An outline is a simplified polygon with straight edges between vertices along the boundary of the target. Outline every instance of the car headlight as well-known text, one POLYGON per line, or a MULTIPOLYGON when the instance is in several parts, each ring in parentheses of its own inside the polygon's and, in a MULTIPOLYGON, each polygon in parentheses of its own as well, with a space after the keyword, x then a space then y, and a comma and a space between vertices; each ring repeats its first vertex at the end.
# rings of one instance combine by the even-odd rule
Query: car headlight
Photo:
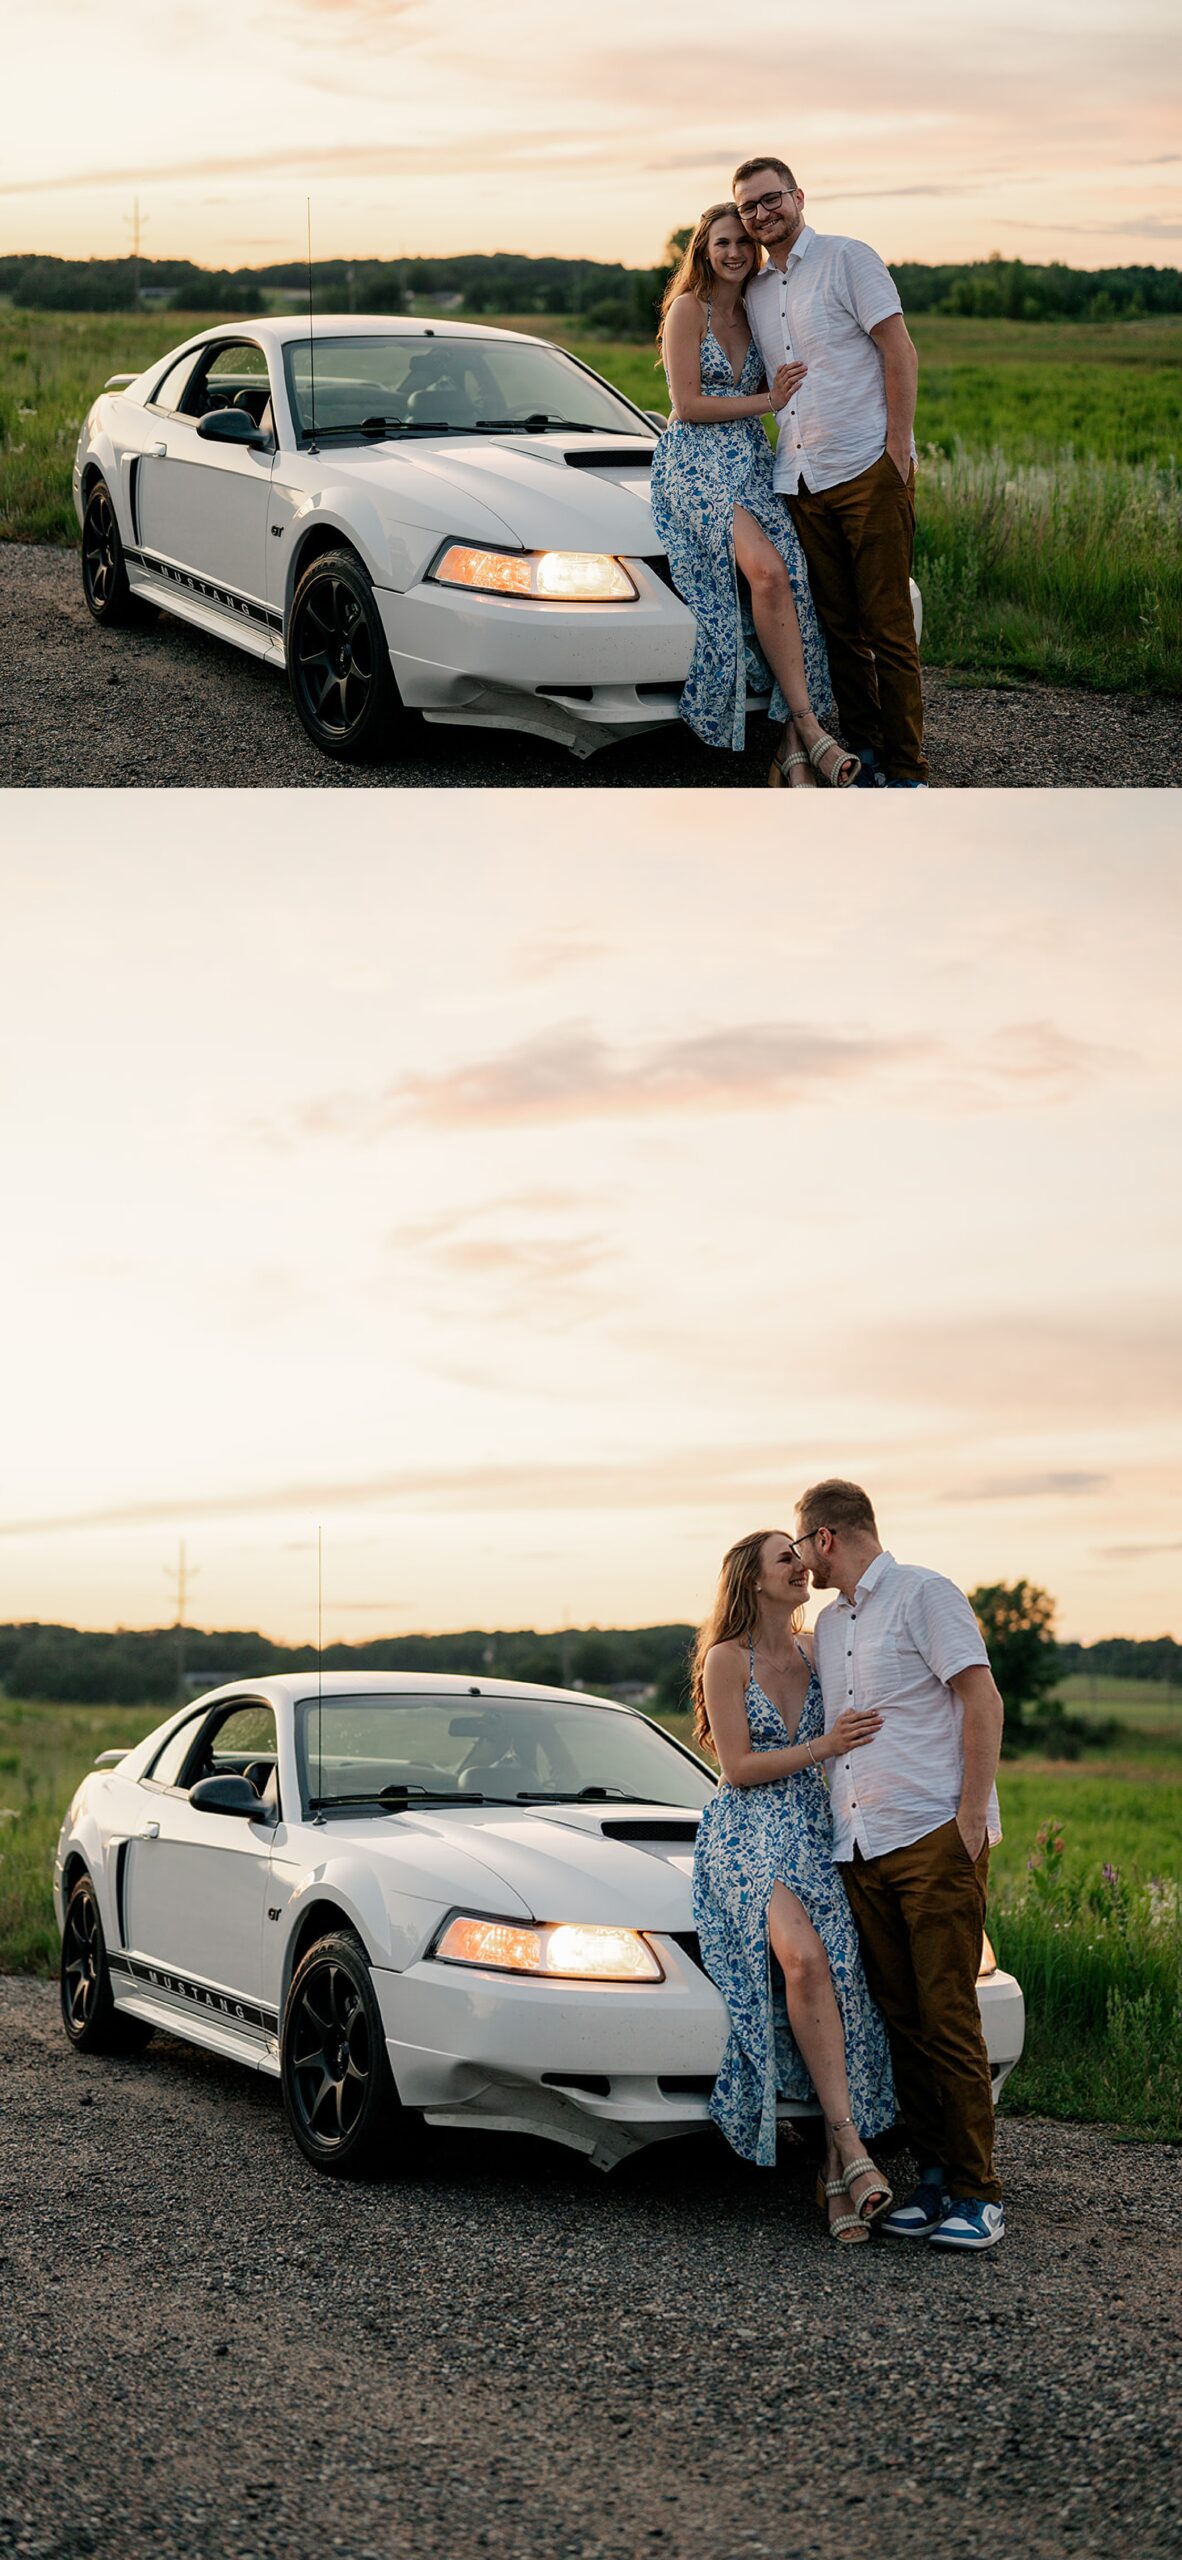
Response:
POLYGON ((438 1960, 454 1964, 539 1977, 628 1982, 664 1980, 663 1970, 649 1942, 638 1932, 628 1928, 586 1924, 524 1924, 461 1913, 447 1922, 432 1951, 438 1960))
POLYGON ((977 1981, 986 1979, 998 1972, 998 1960, 987 1934, 983 1933, 982 1948, 977 1981))
POLYGON ((430 574, 435 582, 499 595, 574 602, 615 602, 635 600, 638 590, 622 563, 615 556, 565 551, 511 553, 453 544, 445 549, 430 574))

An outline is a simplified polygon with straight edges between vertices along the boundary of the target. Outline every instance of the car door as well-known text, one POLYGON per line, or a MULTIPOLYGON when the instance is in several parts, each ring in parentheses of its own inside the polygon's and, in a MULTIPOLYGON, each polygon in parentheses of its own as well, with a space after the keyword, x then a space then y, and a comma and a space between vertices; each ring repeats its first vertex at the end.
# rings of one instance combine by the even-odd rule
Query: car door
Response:
POLYGON ((181 409, 156 412, 136 482, 138 541, 148 567, 230 621, 247 622, 262 631, 270 626, 266 602, 269 489, 275 457, 273 439, 263 448, 220 444, 198 437, 198 418, 217 407, 243 407, 269 431, 270 385, 266 356, 253 342, 222 342, 209 349, 186 384, 181 409))
MULTIPOLYGON (((232 2023, 237 2003, 244 2024, 258 2026, 262 1992, 263 1948, 273 1827, 261 1800, 259 1821, 203 1811, 191 1804, 190 1790, 200 1777, 227 1771, 253 1774, 257 1785, 278 1764, 274 1710, 262 1702, 242 1701, 217 1710, 206 1722, 182 1769, 183 1785, 140 1784, 141 1821, 129 1844, 124 1883, 126 1946, 130 1957, 156 1970, 168 1997, 222 2012, 232 2023)), ((266 1784, 270 1806, 276 1802, 274 1777, 266 1784)))

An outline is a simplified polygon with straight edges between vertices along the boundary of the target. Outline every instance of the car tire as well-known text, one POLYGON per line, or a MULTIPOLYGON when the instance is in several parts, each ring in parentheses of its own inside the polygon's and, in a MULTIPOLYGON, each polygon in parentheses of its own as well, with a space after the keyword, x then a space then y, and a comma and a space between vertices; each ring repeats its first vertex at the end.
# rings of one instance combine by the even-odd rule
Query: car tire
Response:
POLYGON ((63 1934, 60 1976, 61 2010, 66 2035, 76 2050, 89 2053, 131 2052, 143 2048, 154 2030, 145 2021, 126 2015, 115 2007, 97 1896, 91 1878, 84 1871, 74 1884, 67 1902, 63 1934))
POLYGON ((290 691, 303 726, 321 751, 342 760, 360 762, 394 753, 401 706, 370 577, 355 553, 343 548, 317 556, 297 582, 288 622, 286 654, 290 691))
POLYGON ((103 627, 126 627, 142 622, 146 617, 144 608, 130 590, 122 541, 115 511, 106 483, 100 478, 92 484, 85 506, 82 533, 82 578, 85 601, 94 619, 103 627))
POLYGON ((343 1928, 313 1943, 297 1966, 286 2001, 281 2040, 281 2080, 286 2117, 299 2148, 315 2167, 333 2176, 362 2178, 395 2171, 409 2143, 410 2119, 400 2106, 386 2051, 383 2025, 365 1951, 352 1931, 343 1928))

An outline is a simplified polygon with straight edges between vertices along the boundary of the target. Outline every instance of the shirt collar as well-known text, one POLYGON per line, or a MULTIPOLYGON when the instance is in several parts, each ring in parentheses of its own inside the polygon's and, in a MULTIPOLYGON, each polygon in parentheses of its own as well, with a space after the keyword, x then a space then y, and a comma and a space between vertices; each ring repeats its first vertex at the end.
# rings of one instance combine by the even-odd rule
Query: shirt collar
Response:
POLYGON ((843 1594, 839 1595, 843 1606, 850 1608, 876 1588, 885 1571, 894 1565, 895 1560, 889 1551, 882 1550, 872 1561, 860 1578, 856 1587, 853 1604, 843 1594))
MULTIPOLYGON (((788 267, 792 262, 802 260, 809 245, 816 236, 814 229, 806 224, 802 228, 789 253, 788 267)), ((782 272, 770 258, 746 289, 748 293, 773 277, 782 278, 782 272)), ((783 273, 787 273, 787 266, 783 273)))

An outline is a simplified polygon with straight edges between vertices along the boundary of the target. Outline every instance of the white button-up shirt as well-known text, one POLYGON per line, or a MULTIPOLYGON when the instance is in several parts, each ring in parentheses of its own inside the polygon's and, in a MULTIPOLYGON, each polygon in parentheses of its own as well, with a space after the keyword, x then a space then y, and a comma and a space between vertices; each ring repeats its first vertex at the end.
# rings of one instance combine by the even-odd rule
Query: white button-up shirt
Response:
MULTIPOLYGON (((815 1628, 816 1664, 823 1691, 827 1732, 846 1707, 876 1708, 885 1720, 872 1742, 828 1763, 836 1862, 850 1861, 856 1845, 863 1858, 874 1858, 915 1842, 956 1815, 963 1781, 963 1708, 949 1684, 964 1668, 989 1664, 986 1646, 967 1598, 950 1580, 933 1571, 899 1564, 885 1551, 874 1559, 858 1583, 852 1604, 841 1594, 822 1611, 815 1628)), ((995 1787, 986 1809, 990 1843, 1002 1838, 995 1787)))
POLYGON ((783 270, 769 261, 754 278, 744 297, 749 326, 762 356, 769 386, 783 361, 805 361, 810 369, 786 409, 776 413, 778 435, 774 471, 775 488, 786 495, 795 494, 802 477, 811 493, 847 483, 871 467, 883 455, 888 434, 883 358, 869 331, 903 307, 884 261, 866 244, 838 235, 820 235, 805 225, 792 246, 783 270))

